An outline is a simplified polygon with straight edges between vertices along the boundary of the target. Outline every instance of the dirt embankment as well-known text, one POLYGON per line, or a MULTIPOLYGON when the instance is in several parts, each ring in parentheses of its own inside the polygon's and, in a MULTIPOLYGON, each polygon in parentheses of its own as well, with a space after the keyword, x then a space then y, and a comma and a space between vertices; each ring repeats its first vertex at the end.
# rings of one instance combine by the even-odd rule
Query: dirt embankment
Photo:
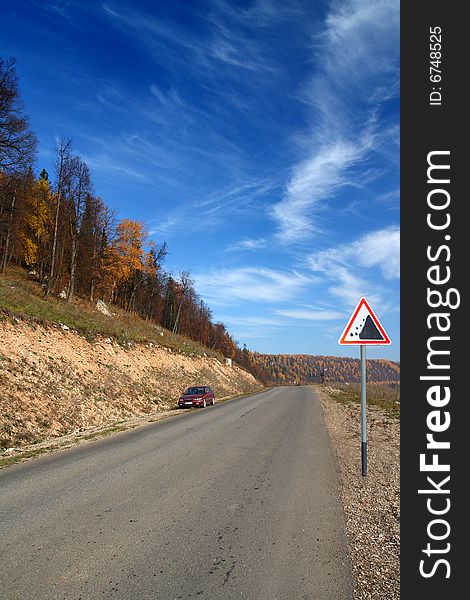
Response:
POLYGON ((239 394, 255 391, 263 387, 250 374, 236 366, 229 367, 218 359, 207 357, 192 357, 150 344, 132 344, 125 348, 110 338, 102 338, 92 343, 72 331, 64 330, 59 326, 45 326, 26 321, 4 322, 0 323, 0 448, 20 447, 100 425, 109 425, 131 417, 165 411, 175 406, 178 397, 186 386, 198 384, 212 385, 218 400, 239 394))

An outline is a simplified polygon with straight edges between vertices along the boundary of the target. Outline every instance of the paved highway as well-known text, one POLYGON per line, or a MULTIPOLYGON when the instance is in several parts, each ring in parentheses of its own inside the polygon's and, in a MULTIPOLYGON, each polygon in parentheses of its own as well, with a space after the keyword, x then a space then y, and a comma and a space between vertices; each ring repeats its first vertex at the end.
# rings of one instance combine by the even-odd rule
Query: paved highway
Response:
POLYGON ((306 387, 288 387, 269 390, 258 394, 181 415, 0 470, 0 597, 4 600, 100 599, 207 600, 245 599, 252 600, 352 600, 353 583, 339 494, 337 467, 324 424, 320 405, 312 390, 306 387))

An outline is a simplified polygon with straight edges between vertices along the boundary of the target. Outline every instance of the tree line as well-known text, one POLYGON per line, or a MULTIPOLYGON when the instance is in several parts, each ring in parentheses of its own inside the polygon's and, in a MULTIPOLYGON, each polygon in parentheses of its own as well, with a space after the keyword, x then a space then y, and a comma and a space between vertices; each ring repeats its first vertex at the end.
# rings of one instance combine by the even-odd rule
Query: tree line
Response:
MULTIPOLYGON (((250 353, 254 364, 258 366, 265 375, 270 383, 274 385, 283 385, 295 383, 304 384, 330 382, 359 382, 361 378, 360 371, 360 360, 346 357, 324 356, 319 356, 303 354, 291 355, 280 354, 276 355, 255 353, 250 353)), ((367 377, 369 381, 382 382, 398 382, 400 378, 400 367, 398 362, 382 359, 368 359, 367 364, 367 377)))
POLYGON ((213 321, 211 310, 198 294, 188 271, 175 276, 165 270, 164 263, 168 250, 166 242, 156 243, 149 239, 144 223, 125 218, 117 220, 115 212, 95 192, 88 164, 74 151, 72 139, 60 139, 57 144, 53 174, 43 170, 37 175, 34 170, 37 140, 29 125, 20 97, 14 59, 0 59, 0 274, 11 264, 25 268, 42 286, 45 297, 58 294, 70 303, 75 296, 93 301, 100 299, 137 314, 143 318, 159 324, 176 334, 182 334, 233 359, 250 371, 258 373, 246 348, 240 349, 222 323, 213 321))

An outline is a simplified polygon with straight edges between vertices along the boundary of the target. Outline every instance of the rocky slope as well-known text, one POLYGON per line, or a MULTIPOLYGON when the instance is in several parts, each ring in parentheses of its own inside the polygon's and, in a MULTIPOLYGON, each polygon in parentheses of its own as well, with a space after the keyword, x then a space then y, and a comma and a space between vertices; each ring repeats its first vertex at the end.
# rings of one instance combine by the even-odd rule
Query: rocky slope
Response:
POLYGON ((192 357, 152 344, 130 344, 124 348, 111 338, 100 338, 92 342, 72 331, 53 325, 38 324, 32 320, 19 320, 11 317, 0 322, 0 448, 20 447, 99 425, 112 424, 130 417, 164 411, 174 407, 178 397, 185 387, 196 384, 212 385, 218 400, 261 389, 261 385, 252 375, 236 366, 230 367, 213 357, 192 357))

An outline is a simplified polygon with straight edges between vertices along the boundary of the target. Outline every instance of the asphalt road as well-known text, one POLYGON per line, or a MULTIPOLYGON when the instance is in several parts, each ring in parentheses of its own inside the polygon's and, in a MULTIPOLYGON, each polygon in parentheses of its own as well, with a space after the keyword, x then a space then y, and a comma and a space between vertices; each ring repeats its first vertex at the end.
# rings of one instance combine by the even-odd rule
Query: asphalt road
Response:
POLYGON ((337 468, 318 401, 310 387, 279 388, 204 409, 200 409, 107 438, 0 470, 0 599, 5 600, 99 599, 103 598, 169 600, 177 599, 320 600, 352 600, 353 584, 339 494, 337 468))

